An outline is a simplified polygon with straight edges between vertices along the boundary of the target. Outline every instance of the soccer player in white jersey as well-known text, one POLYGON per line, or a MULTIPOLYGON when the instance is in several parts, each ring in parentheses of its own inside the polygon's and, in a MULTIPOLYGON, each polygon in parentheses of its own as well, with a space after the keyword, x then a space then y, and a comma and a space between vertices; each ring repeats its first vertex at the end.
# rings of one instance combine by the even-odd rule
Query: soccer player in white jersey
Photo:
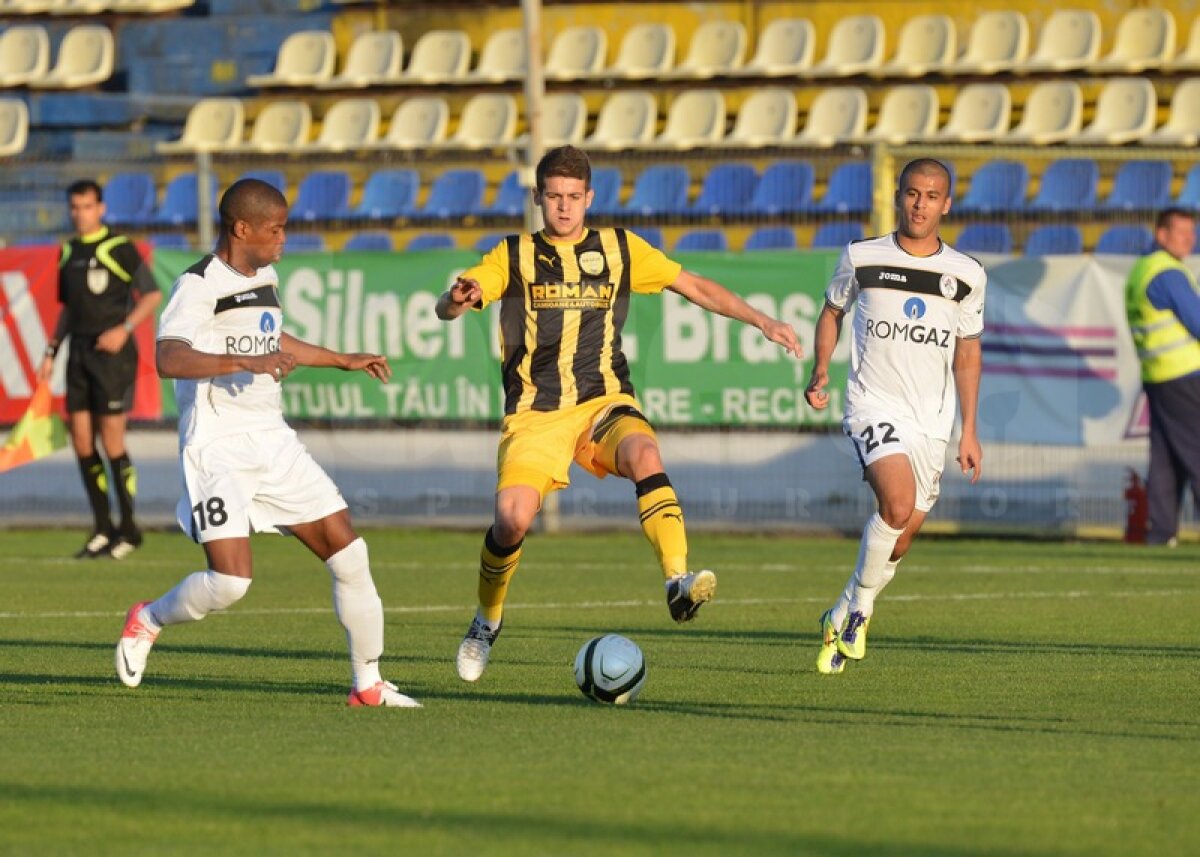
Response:
POLYGON ((835 605, 821 616, 822 642, 817 662, 819 673, 840 674, 848 660, 859 660, 865 656, 867 631, 878 594, 890 581, 937 498, 955 413, 956 392, 962 420, 957 462, 973 484, 980 478, 982 453, 976 430, 986 272, 977 261, 949 247, 939 236, 939 223, 951 206, 949 171, 937 160, 922 158, 908 163, 901 172, 896 195, 898 230, 886 236, 853 242, 845 250, 826 292, 826 303, 816 322, 813 371, 806 392, 807 403, 820 410, 828 406, 828 369, 846 311, 857 300, 843 426, 879 506, 864 528, 855 569, 835 605))
POLYGON ((392 373, 383 355, 338 353, 300 341, 283 331, 276 270, 272 267, 282 254, 288 210, 285 198, 268 183, 246 178, 229 187, 220 202, 221 235, 215 251, 179 276, 159 323, 156 358, 160 376, 175 379, 184 493, 176 511, 181 527, 204 548, 208 569, 194 572, 157 600, 131 606, 114 656, 118 677, 129 688, 141 684, 149 652, 163 626, 199 620, 214 611, 228 608, 247 593, 253 573, 249 531, 291 533, 323 561, 332 575, 334 610, 347 635, 353 676, 350 706, 420 707, 379 674, 384 632, 383 610, 370 571, 367 545, 353 530, 345 501, 326 473, 312 458, 283 418, 280 384, 296 366, 338 367, 386 381, 392 373))

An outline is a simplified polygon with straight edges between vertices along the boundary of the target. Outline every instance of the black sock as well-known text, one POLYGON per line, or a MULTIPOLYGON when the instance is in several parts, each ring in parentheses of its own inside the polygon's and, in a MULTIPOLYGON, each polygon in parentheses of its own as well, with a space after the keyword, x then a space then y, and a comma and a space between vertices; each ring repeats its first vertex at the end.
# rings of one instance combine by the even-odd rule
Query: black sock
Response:
POLYGON ((134 518, 134 497, 136 493, 136 470, 129 456, 126 453, 110 461, 113 479, 121 515, 120 535, 134 541, 139 534, 134 518))
POLYGON ((94 519, 94 533, 109 534, 113 529, 110 514, 110 507, 108 493, 108 478, 103 462, 96 452, 90 456, 78 459, 82 479, 94 519))

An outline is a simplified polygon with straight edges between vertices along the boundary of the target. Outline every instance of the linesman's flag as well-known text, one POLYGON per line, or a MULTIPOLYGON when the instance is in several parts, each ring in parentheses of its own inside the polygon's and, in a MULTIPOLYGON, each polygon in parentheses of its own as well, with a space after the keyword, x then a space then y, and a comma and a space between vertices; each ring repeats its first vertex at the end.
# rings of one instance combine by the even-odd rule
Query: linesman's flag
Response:
POLYGON ((48 381, 38 385, 23 416, 14 427, 3 447, 0 447, 0 473, 47 456, 67 445, 66 428, 61 418, 52 411, 52 397, 48 381))

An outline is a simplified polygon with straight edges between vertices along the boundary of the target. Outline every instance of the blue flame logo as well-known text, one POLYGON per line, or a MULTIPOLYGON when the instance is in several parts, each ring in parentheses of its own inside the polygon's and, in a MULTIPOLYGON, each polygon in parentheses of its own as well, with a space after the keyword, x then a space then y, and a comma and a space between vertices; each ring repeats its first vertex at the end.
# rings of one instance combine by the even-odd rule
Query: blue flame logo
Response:
POLYGON ((907 318, 915 320, 923 317, 926 311, 926 306, 924 301, 916 297, 912 297, 906 301, 903 307, 904 314, 907 318))

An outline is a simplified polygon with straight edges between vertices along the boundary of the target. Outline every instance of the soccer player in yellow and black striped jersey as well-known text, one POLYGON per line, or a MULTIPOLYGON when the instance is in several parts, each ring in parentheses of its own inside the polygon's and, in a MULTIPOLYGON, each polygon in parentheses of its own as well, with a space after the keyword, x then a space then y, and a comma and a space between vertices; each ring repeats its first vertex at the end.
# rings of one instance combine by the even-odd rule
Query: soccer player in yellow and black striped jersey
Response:
POLYGON ((479 607, 456 658, 459 677, 472 682, 481 676, 500 630, 507 588, 520 559, 523 540, 548 492, 566 487, 571 460, 601 478, 612 473, 634 481, 642 528, 663 567, 669 612, 677 622, 688 622, 715 591, 716 577, 711 571, 689 572, 683 512, 661 461, 656 435, 636 401, 620 337, 632 294, 656 294, 667 288, 705 309, 756 327, 769 339, 800 358, 801 350, 794 328, 761 313, 717 283, 687 271, 633 233, 620 228, 588 229, 583 222, 592 198, 590 163, 584 151, 565 145, 548 152, 537 165, 534 197, 546 225, 539 233, 508 236, 442 295, 436 308, 440 318, 450 320, 499 300, 505 410, 498 456, 498 481, 494 522, 483 540, 478 589, 479 607))

